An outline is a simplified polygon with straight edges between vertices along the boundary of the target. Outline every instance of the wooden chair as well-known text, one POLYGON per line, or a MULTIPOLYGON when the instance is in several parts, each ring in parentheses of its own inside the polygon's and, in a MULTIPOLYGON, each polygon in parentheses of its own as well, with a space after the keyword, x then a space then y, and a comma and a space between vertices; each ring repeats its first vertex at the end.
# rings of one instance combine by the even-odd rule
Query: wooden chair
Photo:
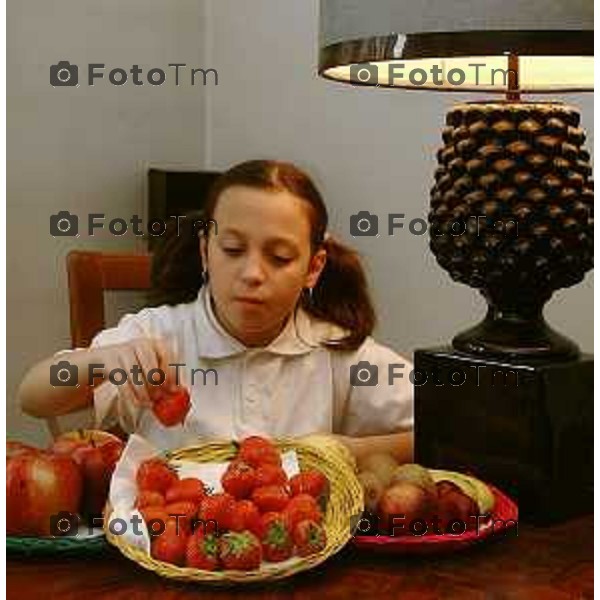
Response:
POLYGON ((146 290, 150 288, 151 254, 130 254, 108 253, 93 251, 71 251, 67 256, 67 265, 69 292, 71 341, 73 348, 88 347, 95 335, 105 327, 104 291, 129 290, 146 290))
MULTIPOLYGON (((71 343, 73 348, 88 347, 95 335, 105 327, 104 291, 137 290, 147 290, 150 286, 151 264, 151 254, 106 253, 97 251, 84 251, 74 250, 67 255, 67 268, 69 292, 71 343)), ((60 428, 56 417, 46 419, 52 437, 56 438, 60 433, 60 428)))

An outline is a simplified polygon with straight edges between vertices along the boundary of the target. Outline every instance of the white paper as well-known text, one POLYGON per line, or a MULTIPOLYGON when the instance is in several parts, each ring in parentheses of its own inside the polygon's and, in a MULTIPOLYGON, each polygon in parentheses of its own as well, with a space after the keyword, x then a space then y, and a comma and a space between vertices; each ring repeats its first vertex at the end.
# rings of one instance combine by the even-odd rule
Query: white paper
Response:
MULTIPOLYGON (((144 461, 161 455, 161 450, 152 445, 144 437, 132 433, 115 468, 111 481, 109 496, 110 503, 112 507, 112 513, 107 516, 108 526, 112 527, 113 533, 119 532, 126 542, 144 550, 148 555, 150 551, 150 536, 139 512, 135 507, 137 495, 136 473, 140 464, 144 461), (141 523, 135 524, 133 519, 134 515, 138 516, 141 523), (122 519, 126 525, 124 529, 122 522, 115 519, 122 519)), ((172 461, 168 463, 175 468, 180 479, 188 477, 199 478, 209 489, 211 494, 222 492, 221 477, 230 462, 212 462, 198 463, 191 461, 172 461)), ((300 472, 297 454, 293 449, 282 454, 282 467, 289 478, 300 472)))
MULTIPOLYGON (((191 477, 200 479, 208 488, 211 494, 219 493, 223 491, 221 483, 221 478, 227 468, 229 461, 220 463, 216 462, 197 463, 192 461, 185 461, 170 461, 170 463, 176 470, 180 478, 184 478, 191 477)), ((294 450, 283 453, 281 456, 283 469, 289 478, 296 474, 300 471, 296 453, 294 450)))

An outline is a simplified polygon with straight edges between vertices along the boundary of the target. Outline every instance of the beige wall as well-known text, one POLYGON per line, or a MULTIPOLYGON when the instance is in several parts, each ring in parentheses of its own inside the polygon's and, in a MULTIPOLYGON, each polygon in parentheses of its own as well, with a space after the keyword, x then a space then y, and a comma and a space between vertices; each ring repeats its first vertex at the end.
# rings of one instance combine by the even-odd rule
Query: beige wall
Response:
MULTIPOLYGON (((49 84, 49 65, 64 59, 80 65, 100 61, 111 67, 167 68, 168 63, 180 62, 197 67, 207 66, 203 61, 204 4, 202 0, 140 0, 91 2, 87 0, 21 0, 8 3, 7 24, 7 147, 8 151, 7 218, 7 328, 7 423, 9 436, 43 442, 47 438, 43 423, 21 415, 15 403, 15 390, 28 366, 62 348, 69 347, 68 304, 64 258, 70 248, 133 248, 137 240, 113 238, 52 238, 49 233, 49 217, 62 209, 81 215, 91 212, 104 212, 109 217, 143 214, 143 169, 145 161, 203 165, 205 88, 174 85, 167 80, 162 86, 112 86, 105 80, 94 87, 54 88, 49 84)), ((80 81, 85 70, 80 66, 80 81)))
MULTIPOLYGON (((220 169, 249 158, 270 157, 295 161, 313 174, 329 202, 333 230, 350 242, 366 257, 380 317, 379 339, 410 355, 415 348, 441 343, 483 316, 485 304, 472 289, 453 283, 428 250, 426 236, 414 237, 405 232, 393 237, 351 239, 348 232, 349 216, 364 208, 376 213, 405 212, 408 218, 425 217, 444 115, 454 102, 470 96, 353 88, 317 78, 318 1, 288 0, 192 0, 74 1, 13 0, 8 7, 7 123, 8 147, 7 227, 8 275, 7 411, 9 437, 44 441, 45 433, 39 422, 21 416, 14 402, 15 388, 30 364, 69 344, 68 309, 63 257, 71 247, 133 247, 134 241, 103 238, 78 240, 50 238, 48 227, 49 216, 64 208, 81 214, 98 210, 116 216, 141 211, 143 161, 182 163, 220 169), (218 88, 146 87, 55 89, 48 84, 48 67, 62 58, 76 63, 103 62, 114 67, 178 61, 219 69, 218 88)), ((549 321, 589 351, 593 350, 593 277, 591 272, 580 286, 558 292, 546 310, 549 321)), ((593 151, 593 98, 584 95, 561 98, 579 105, 593 151)))

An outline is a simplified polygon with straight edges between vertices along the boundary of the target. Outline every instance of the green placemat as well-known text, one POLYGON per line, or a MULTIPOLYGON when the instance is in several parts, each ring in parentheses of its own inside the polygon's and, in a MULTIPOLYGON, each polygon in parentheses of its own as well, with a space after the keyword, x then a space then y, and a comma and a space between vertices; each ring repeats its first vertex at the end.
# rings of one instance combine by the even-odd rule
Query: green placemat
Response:
POLYGON ((20 556, 54 556, 59 557, 66 556, 81 557, 104 551, 109 547, 103 532, 99 531, 90 536, 86 536, 72 537, 68 536, 60 537, 27 537, 7 536, 6 540, 7 555, 15 557, 20 556))

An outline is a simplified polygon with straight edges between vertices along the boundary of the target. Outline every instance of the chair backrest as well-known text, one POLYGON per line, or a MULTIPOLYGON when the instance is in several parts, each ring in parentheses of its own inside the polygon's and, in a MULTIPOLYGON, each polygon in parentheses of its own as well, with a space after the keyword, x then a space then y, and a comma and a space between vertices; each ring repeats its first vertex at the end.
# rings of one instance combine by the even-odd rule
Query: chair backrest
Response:
MULTIPOLYGON (((96 334, 105 328, 104 291, 149 290, 151 279, 151 254, 106 253, 95 251, 71 251, 67 256, 67 267, 70 309, 70 324, 72 348, 88 347, 96 334)), ((57 417, 50 417, 45 420, 51 435, 54 439, 62 433, 57 417)), ((112 433, 123 434, 117 427, 112 433)))
POLYGON ((145 290, 150 288, 151 262, 151 254, 143 254, 105 253, 96 251, 71 251, 67 256, 67 265, 69 292, 71 340, 73 348, 89 346, 94 336, 105 327, 104 292, 120 290, 145 290))

